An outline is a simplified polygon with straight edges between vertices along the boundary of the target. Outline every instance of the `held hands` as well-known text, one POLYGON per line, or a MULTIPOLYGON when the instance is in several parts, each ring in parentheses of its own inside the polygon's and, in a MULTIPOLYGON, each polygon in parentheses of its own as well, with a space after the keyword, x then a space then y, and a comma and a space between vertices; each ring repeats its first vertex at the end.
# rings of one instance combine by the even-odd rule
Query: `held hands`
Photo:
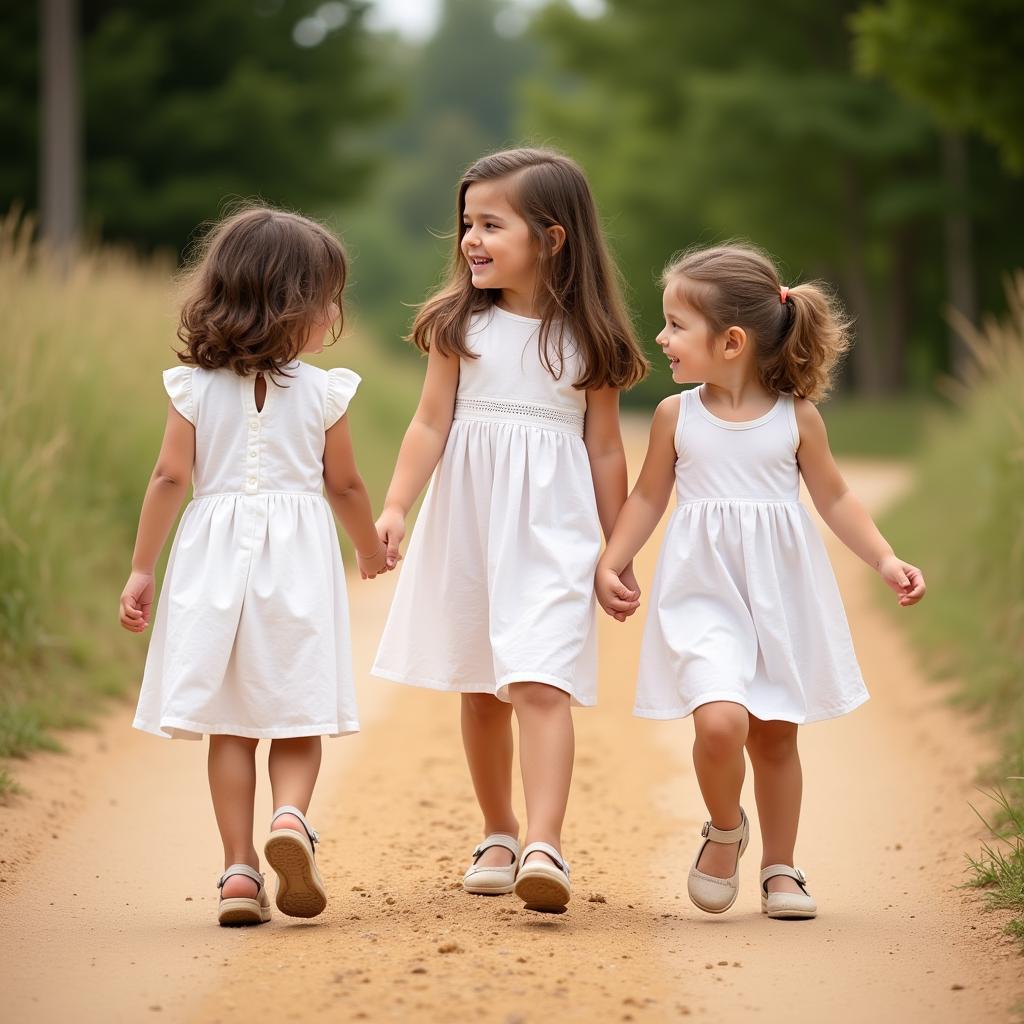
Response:
POLYGON ((120 615, 120 623, 126 630, 137 633, 143 632, 149 624, 152 605, 155 591, 153 574, 133 571, 130 576, 122 592, 119 605, 120 615))
POLYGON ((639 608, 641 591, 631 564, 618 573, 601 562, 598 567, 595 577, 595 589, 598 602, 607 613, 618 621, 623 622, 639 608))
POLYGON ((402 557, 399 552, 400 545, 406 533, 405 517, 399 510, 392 507, 385 507, 376 523, 377 533, 386 550, 387 571, 395 568, 402 557))
POLYGON ((393 567, 388 564, 386 548, 382 542, 376 552, 371 555, 364 555, 356 551, 357 564, 362 579, 372 579, 388 571, 393 567))
POLYGON ((888 586, 898 595, 900 605, 906 607, 915 604, 922 599, 926 591, 926 586, 923 574, 920 569, 899 559, 896 555, 892 554, 881 559, 877 567, 879 573, 888 586))

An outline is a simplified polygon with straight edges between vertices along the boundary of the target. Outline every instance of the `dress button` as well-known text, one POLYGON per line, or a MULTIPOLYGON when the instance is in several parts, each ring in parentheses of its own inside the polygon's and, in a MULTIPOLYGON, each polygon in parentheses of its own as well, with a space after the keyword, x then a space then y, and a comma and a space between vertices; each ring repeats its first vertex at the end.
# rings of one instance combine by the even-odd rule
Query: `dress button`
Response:
POLYGON ((255 486, 256 482, 255 478, 249 477, 248 482, 249 486, 255 486))
POLYGON ((250 449, 249 452, 249 458, 252 459, 256 458, 258 452, 254 449, 250 449))
POLYGON ((259 425, 259 421, 254 418, 250 420, 250 429, 254 431, 258 429, 259 425))

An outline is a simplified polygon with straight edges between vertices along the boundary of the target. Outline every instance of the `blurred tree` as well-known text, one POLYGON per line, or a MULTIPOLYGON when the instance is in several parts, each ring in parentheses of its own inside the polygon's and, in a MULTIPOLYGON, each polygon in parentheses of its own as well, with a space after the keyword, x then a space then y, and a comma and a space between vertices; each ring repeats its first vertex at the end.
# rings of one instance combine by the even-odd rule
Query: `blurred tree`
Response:
MULTIPOLYGON (((544 8, 534 24, 549 61, 530 88, 525 124, 538 125, 583 162, 595 184, 648 338, 660 325, 659 271, 673 251, 686 246, 745 236, 774 252, 793 279, 820 276, 834 283, 856 319, 857 340, 846 377, 858 392, 886 392, 929 381, 949 364, 950 353, 941 311, 950 294, 942 257, 950 237, 948 212, 958 201, 951 192, 942 134, 923 105, 895 94, 885 83, 855 74, 848 24, 859 0, 783 0, 767 6, 751 0, 720 0, 710 8, 696 0, 607 0, 603 16, 583 19, 562 0, 544 8)), ((1013 217, 1024 212, 1024 194, 994 167, 988 147, 971 146, 966 155, 971 173, 959 201, 975 232, 979 266, 970 276, 982 288, 982 302, 1001 303, 993 284, 1020 255, 1013 217)), ((670 385, 662 372, 641 393, 652 397, 670 385)))
POLYGON ((945 0, 938 4, 922 0, 885 0, 865 5, 853 18, 858 64, 864 71, 883 75, 905 94, 924 101, 940 121, 953 130, 977 132, 997 146, 1009 169, 1018 173, 1024 170, 1024 44, 1024 11, 1019 0, 945 0))
MULTIPOLYGON (((917 0, 887 0, 866 5, 853 18, 858 66, 868 74, 884 77, 903 93, 925 103, 943 129, 942 164, 946 183, 945 240, 948 304, 971 323, 977 319, 976 277, 972 231, 969 145, 965 133, 978 133, 996 146, 1007 169, 1018 176, 1024 168, 1024 70, 1019 56, 1024 48, 1024 10, 1018 0, 952 0, 936 5, 917 0)), ((961 332, 950 329, 954 368, 962 372, 971 362, 961 332)))
MULTIPOLYGON (((180 0, 172 4, 162 0, 93 0, 82 9, 82 65, 85 118, 85 207, 89 225, 104 236, 145 246, 166 245, 181 248, 198 221, 216 215, 225 197, 258 196, 271 202, 308 207, 355 195, 367 182, 373 163, 361 140, 368 126, 388 112, 389 88, 370 60, 363 23, 366 0, 349 0, 312 6, 299 0, 180 0)), ((19 200, 34 208, 39 198, 32 183, 35 152, 27 148, 38 112, 36 84, 27 75, 38 62, 34 5, 20 5, 0 55, 14 57, 14 66, 0 93, 0 128, 11 126, 18 151, 7 153, 19 166, 0 175, 0 204, 19 200)))
POLYGON ((925 113, 895 98, 885 86, 853 75, 844 23, 856 0, 788 0, 766 7, 751 0, 720 0, 712 10, 694 0, 609 0, 605 17, 586 21, 561 4, 548 8, 536 28, 569 78, 559 95, 538 85, 532 96, 533 112, 585 163, 608 210, 618 210, 617 247, 638 296, 645 332, 651 337, 660 323, 660 293, 651 285, 668 256, 682 246, 737 236, 750 237, 778 255, 794 279, 817 274, 836 283, 857 320, 858 342, 849 367, 856 387, 865 392, 893 391, 905 385, 909 343, 920 291, 915 269, 918 254, 933 242, 924 215, 934 212, 941 198, 936 138, 925 113))
POLYGON ((395 340, 407 332, 413 309, 439 279, 453 243, 446 237, 455 227, 454 191, 461 174, 472 161, 490 151, 515 143, 517 87, 538 65, 537 44, 520 34, 502 34, 503 17, 515 7, 506 0, 444 0, 438 30, 423 46, 411 46, 394 39, 379 42, 380 59, 404 85, 406 100, 401 116, 379 130, 375 145, 393 154, 367 198, 342 210, 344 235, 356 257, 352 298, 366 311, 382 334, 395 340))

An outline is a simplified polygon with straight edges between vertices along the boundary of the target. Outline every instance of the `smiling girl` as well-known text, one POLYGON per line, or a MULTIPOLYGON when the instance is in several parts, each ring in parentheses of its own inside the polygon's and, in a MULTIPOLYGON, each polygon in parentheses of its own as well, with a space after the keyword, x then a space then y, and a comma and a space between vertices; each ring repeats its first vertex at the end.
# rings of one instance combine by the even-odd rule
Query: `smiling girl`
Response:
POLYGON ((918 602, 926 590, 921 570, 898 558, 844 481, 830 453, 825 427, 814 404, 826 395, 832 372, 848 341, 846 320, 826 290, 815 282, 785 287, 770 257, 749 246, 728 245, 691 251, 671 263, 663 277, 665 326, 656 339, 671 364, 673 382, 701 385, 663 400, 655 413, 646 460, 599 565, 596 584, 600 604, 617 618, 633 606, 634 577, 621 575, 662 517, 674 482, 679 502, 665 533, 644 631, 635 714, 656 719, 695 717, 694 766, 710 816, 687 881, 690 898, 702 911, 719 914, 732 906, 738 891, 738 865, 749 838, 749 822, 738 802, 745 772, 744 746, 752 762, 763 846, 760 880, 762 908, 772 918, 812 918, 818 908, 793 860, 803 787, 797 739, 798 725, 847 714, 868 698, 825 547, 798 496, 801 474, 817 510, 839 539, 877 571, 904 607, 918 602))
MULTIPOLYGON (((572 706, 596 703, 596 631, 593 577, 604 531, 609 534, 626 495, 626 468, 618 417, 619 391, 640 381, 647 369, 626 315, 587 181, 574 162, 548 150, 518 149, 487 156, 469 167, 458 187, 456 247, 447 284, 418 311, 412 339, 429 357, 420 405, 405 436, 378 528, 394 566, 410 508, 434 474, 413 534, 373 672, 387 679, 461 694, 462 738, 483 822, 483 836, 463 881, 467 893, 517 893, 530 909, 561 910, 570 898, 569 869, 560 849, 574 756, 572 706), (520 855, 519 824, 512 806, 513 712, 518 720, 521 765, 527 810, 526 846, 520 855)), ((632 582, 631 568, 623 566, 623 580, 632 582)))

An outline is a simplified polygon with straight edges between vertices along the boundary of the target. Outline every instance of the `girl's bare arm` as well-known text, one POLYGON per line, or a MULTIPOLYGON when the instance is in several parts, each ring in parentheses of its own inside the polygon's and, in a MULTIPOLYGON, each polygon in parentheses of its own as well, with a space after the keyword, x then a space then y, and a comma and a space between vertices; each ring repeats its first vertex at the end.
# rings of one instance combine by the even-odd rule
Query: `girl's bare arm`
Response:
POLYGON ((153 576, 157 560, 190 486, 195 456, 195 428, 169 402, 164 434, 159 455, 144 496, 132 561, 132 571, 120 598, 120 620, 123 627, 134 632, 142 632, 149 623, 154 593, 153 576))

